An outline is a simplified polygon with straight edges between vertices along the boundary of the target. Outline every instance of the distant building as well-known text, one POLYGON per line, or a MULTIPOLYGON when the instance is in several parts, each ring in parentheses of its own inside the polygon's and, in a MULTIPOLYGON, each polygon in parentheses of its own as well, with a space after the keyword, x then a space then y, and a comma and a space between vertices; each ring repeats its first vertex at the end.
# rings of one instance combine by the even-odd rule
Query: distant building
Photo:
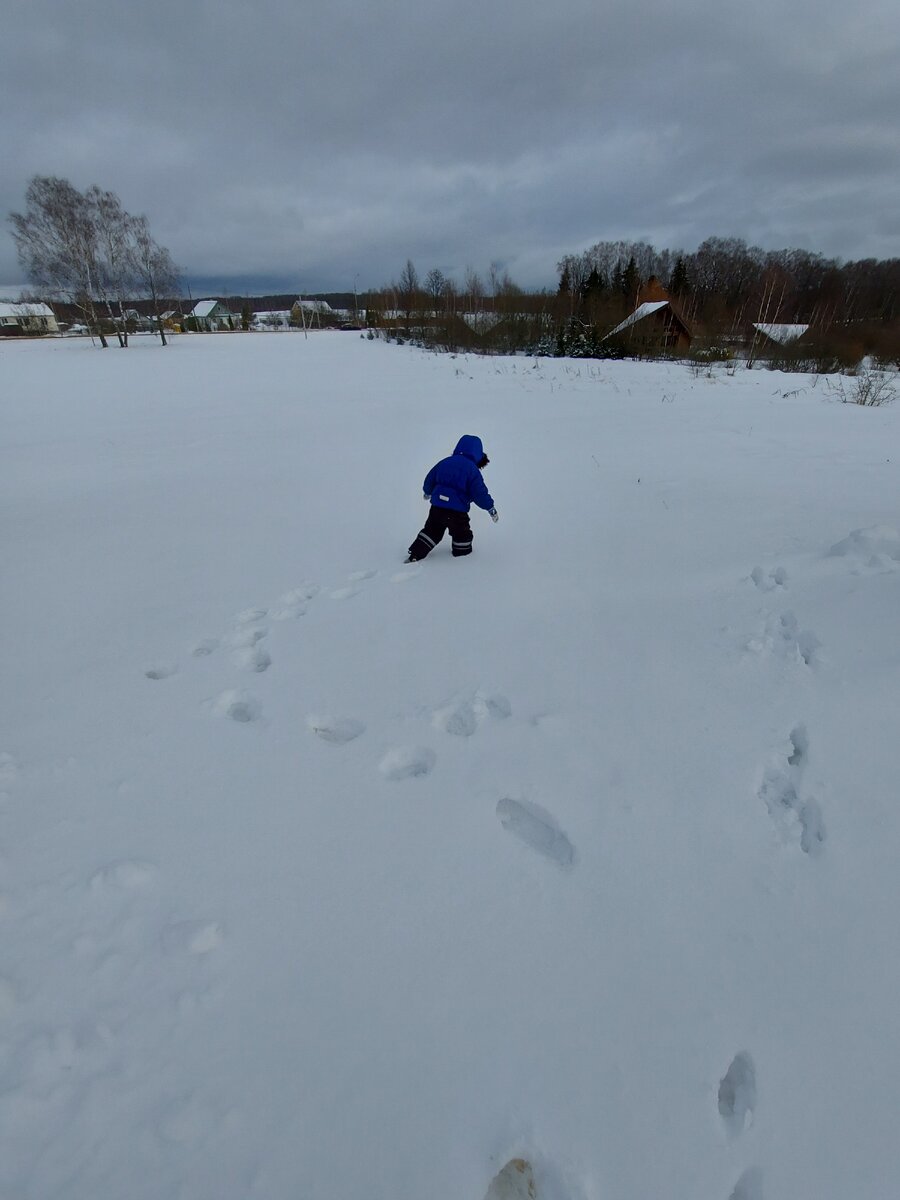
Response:
MULTIPOLYGON (((156 329, 156 322, 152 317, 133 308, 129 308, 124 310, 125 325, 129 332, 154 332, 156 329)), ((115 324, 120 324, 120 319, 116 318, 115 324)))
POLYGON ((295 324, 312 324, 319 325, 323 316, 327 319, 336 319, 337 315, 330 304, 326 301, 313 299, 305 300, 298 298, 291 307, 291 321, 295 324))
POLYGON ((187 319, 195 321, 197 330, 202 331, 219 331, 240 328, 240 320, 239 315, 232 314, 220 301, 208 299, 197 302, 187 319))
POLYGON ((48 305, 40 303, 0 301, 0 334, 5 336, 50 334, 60 332, 54 312, 48 305))
POLYGON ((811 327, 807 324, 777 323, 753 323, 753 329, 767 340, 774 342, 781 346, 786 346, 796 341, 804 335, 811 327))
POLYGON ((253 311, 251 321, 251 328, 261 330, 290 329, 292 317, 292 309, 273 310, 253 311))
POLYGON ((692 339, 691 331, 670 300, 642 301, 630 316, 605 335, 604 341, 615 337, 625 341, 638 352, 687 351, 690 347, 692 339))
POLYGON ((604 336, 603 341, 616 337, 625 341, 637 352, 657 353, 689 350, 692 339, 691 331, 666 289, 654 274, 638 289, 636 309, 626 319, 604 336))

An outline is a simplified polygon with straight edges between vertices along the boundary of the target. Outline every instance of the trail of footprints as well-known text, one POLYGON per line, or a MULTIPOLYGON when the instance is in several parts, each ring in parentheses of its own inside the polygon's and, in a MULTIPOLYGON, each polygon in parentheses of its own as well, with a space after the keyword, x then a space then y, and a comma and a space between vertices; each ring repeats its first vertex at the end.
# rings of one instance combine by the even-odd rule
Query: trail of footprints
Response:
MULTIPOLYGON (((266 644, 268 632, 267 620, 282 621, 295 620, 307 614, 309 603, 323 592, 316 583, 306 582, 282 595, 271 608, 251 607, 238 613, 225 635, 198 640, 190 649, 191 657, 203 660, 224 647, 230 650, 236 668, 261 674, 270 668, 273 660, 266 644)), ((532 803, 504 796, 495 807, 500 826, 528 849, 563 868, 574 864, 576 850, 551 813, 532 803)), ((478 692, 471 696, 459 697, 438 707, 431 715, 431 726, 448 735, 464 738, 474 735, 483 724, 510 718, 513 709, 508 698, 499 692, 478 692)), ((429 746, 405 745, 389 748, 378 763, 378 771, 385 780, 396 782, 428 776, 435 768, 438 754, 429 746)), ((208 705, 212 714, 242 724, 254 723, 262 717, 261 702, 245 688, 237 687, 220 692, 208 705)), ((354 717, 315 713, 306 719, 309 732, 324 742, 343 747, 365 733, 366 725, 354 717)), ((325 592, 329 599, 346 603, 360 593, 364 584, 378 574, 374 569, 363 569, 350 574, 345 585, 325 592)), ((155 681, 166 680, 178 672, 178 663, 168 660, 155 663, 145 669, 145 678, 155 681)), ((417 566, 391 574, 390 583, 403 584, 417 578, 422 568, 417 566)))
MULTIPOLYGON (((816 656, 821 644, 815 634, 801 628, 795 615, 790 609, 767 614, 760 630, 747 642, 747 650, 761 655, 766 653, 813 668, 816 664, 816 656)), ((779 566, 767 571, 757 564, 750 573, 750 578, 757 589, 764 593, 782 593, 787 589, 789 578, 785 567, 779 566)))
MULTIPOLYGON (((815 857, 822 853, 826 839, 825 825, 819 803, 804 785, 809 751, 809 738, 805 727, 799 723, 790 733, 785 749, 777 753, 764 769, 757 792, 784 841, 797 843, 805 854, 815 857)), ((748 642, 747 649, 756 653, 767 652, 809 668, 815 668, 821 643, 813 632, 801 629, 793 611, 787 610, 767 614, 762 631, 748 642)), ((768 571, 756 565, 750 573, 750 578, 758 590, 768 593, 784 591, 788 584, 788 572, 780 565, 768 571)))
POLYGON ((815 797, 807 793, 804 782, 809 750, 808 734, 803 726, 797 726, 791 731, 786 749, 765 770, 757 795, 765 804, 773 821, 786 840, 795 840, 805 854, 815 857, 822 852, 826 838, 825 826, 820 806, 815 797))
MULTIPOLYGON (((806 781, 809 762, 809 736, 804 725, 800 722, 791 730, 784 748, 778 751, 764 768, 757 791, 783 840, 798 845, 807 856, 816 857, 822 854, 827 836, 821 806, 806 781)), ((900 531, 890 526, 879 525, 855 530, 829 548, 824 557, 837 563, 845 563, 852 575, 885 574, 900 570, 900 531)), ((747 651, 759 654, 768 654, 813 671, 819 666, 821 643, 815 633, 802 627, 792 610, 786 610, 766 613, 761 630, 747 643, 747 651)), ((768 571, 758 564, 750 571, 750 579, 758 590, 774 597, 788 590, 788 572, 780 565, 768 571)), ((754 1197, 751 1182, 736 1197, 754 1197)))

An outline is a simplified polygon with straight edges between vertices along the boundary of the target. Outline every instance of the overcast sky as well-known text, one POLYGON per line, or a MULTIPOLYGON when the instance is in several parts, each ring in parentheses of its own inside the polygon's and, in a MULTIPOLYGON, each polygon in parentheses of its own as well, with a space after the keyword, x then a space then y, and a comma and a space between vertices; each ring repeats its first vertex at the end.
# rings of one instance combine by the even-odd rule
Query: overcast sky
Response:
MULTIPOLYGON (((433 266, 459 278, 469 265, 483 273, 496 260, 523 286, 555 286, 557 259, 604 239, 633 238, 691 251, 707 236, 737 236, 767 248, 797 246, 844 258, 900 256, 900 7, 895 0, 739 0, 370 0, 151 0, 144 4, 88 0, 0 0, 0 213, 23 209, 27 182, 33 174, 60 175, 82 189, 94 183, 117 192, 128 211, 144 213, 189 279, 209 290, 365 290, 397 277, 408 256, 423 275, 433 266)), ((0 285, 24 282, 6 221, 0 229, 0 285)))

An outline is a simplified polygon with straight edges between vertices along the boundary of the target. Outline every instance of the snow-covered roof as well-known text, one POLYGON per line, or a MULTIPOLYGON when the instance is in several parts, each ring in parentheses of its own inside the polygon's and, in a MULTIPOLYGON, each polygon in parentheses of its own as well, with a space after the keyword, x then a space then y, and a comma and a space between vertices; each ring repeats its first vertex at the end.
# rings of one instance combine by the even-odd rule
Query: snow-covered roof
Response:
POLYGON ((15 303, 7 301, 0 301, 0 317, 53 317, 54 313, 50 307, 43 303, 15 303))
POLYGON ((194 307, 190 315, 196 318, 204 318, 209 316, 219 301, 206 299, 198 302, 194 307))
POLYGON ((753 327, 766 336, 782 345, 788 344, 805 334, 809 328, 809 324, 771 323, 754 323, 753 327))
POLYGON ((665 301, 647 302, 643 303, 627 318, 605 336, 607 338, 617 334, 653 313, 667 306, 669 302, 665 301))
POLYGON ((315 311, 322 313, 332 311, 331 306, 327 301, 321 300, 305 300, 299 299, 294 303, 306 310, 315 311))
POLYGON ((498 324, 503 319, 504 315, 493 311, 484 311, 482 312, 466 312, 461 315, 463 320, 469 328, 478 333, 488 332, 498 324))

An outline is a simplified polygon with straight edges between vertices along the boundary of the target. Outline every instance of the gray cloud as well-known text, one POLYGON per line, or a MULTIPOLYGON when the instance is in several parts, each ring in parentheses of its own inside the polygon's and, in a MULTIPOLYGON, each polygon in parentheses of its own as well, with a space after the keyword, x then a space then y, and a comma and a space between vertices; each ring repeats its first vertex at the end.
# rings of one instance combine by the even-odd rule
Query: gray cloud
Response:
MULTIPOLYGON (((127 209, 146 212, 156 233, 191 277, 223 281, 264 279, 304 291, 376 286, 398 273, 406 258, 453 273, 499 260, 525 285, 553 285, 557 258, 604 238, 632 237, 690 249, 708 235, 737 235, 766 246, 797 245, 846 258, 896 256, 897 212, 900 207, 900 83, 896 66, 900 28, 893 0, 863 0, 853 8, 824 10, 819 0, 756 3, 563 0, 552 6, 525 0, 400 0, 365 7, 349 0, 312 4, 192 0, 132 7, 106 1, 49 2, 4 8, 0 92, 6 118, 0 127, 0 211, 21 208, 28 179, 34 173, 65 175, 81 188, 95 182, 118 192, 127 209)), ((11 237, 0 236, 0 281, 20 279, 11 237)))

